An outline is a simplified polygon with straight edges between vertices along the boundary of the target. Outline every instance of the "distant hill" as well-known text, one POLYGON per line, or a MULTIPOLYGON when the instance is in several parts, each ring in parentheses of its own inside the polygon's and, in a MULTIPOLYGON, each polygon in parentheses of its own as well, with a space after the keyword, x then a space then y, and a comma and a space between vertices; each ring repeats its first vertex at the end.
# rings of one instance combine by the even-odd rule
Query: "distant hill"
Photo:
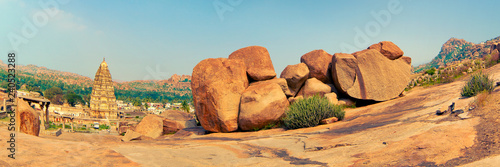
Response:
MULTIPOLYGON (((161 101, 167 100, 171 101, 176 100, 190 100, 192 96, 190 86, 191 76, 185 75, 180 76, 175 73, 169 80, 142 80, 126 82, 118 82, 114 81, 115 92, 117 99, 130 101, 134 100, 140 100, 161 101)), ((19 86, 23 85, 27 85, 31 87, 39 87, 42 92, 53 86, 61 87, 64 90, 70 90, 70 89, 83 96, 90 95, 93 82, 92 78, 69 72, 54 70, 29 64, 31 65, 16 65, 17 75, 19 86)), ((0 60, 0 78, 2 78, 1 87, 6 87, 6 83, 7 65, 0 60)))
POLYGON ((450 63, 467 59, 471 59, 482 58, 490 53, 490 48, 493 43, 500 42, 500 36, 484 42, 479 44, 475 44, 471 42, 466 41, 463 39, 451 38, 443 44, 439 53, 431 62, 419 66, 414 68, 414 72, 419 72, 423 70, 433 68, 431 67, 438 68, 444 66, 450 63))

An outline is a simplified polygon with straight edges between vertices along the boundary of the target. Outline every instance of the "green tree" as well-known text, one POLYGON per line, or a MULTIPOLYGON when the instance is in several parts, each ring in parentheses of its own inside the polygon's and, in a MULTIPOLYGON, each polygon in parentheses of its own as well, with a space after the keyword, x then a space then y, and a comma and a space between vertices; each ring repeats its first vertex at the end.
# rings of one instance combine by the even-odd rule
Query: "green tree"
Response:
POLYGON ((90 94, 85 94, 87 95, 83 95, 84 104, 85 103, 87 103, 87 107, 90 107, 90 98, 91 98, 90 94))
POLYGON ((136 106, 141 106, 142 105, 140 100, 137 98, 133 100, 133 105, 136 106))
POLYGON ((181 109, 187 112, 188 114, 190 112, 190 108, 188 102, 185 100, 184 99, 181 105, 181 109))
POLYGON ((57 87, 52 87, 48 89, 47 89, 44 94, 46 98, 47 98, 53 103, 57 105, 59 105, 63 104, 63 96, 64 94, 61 88, 57 87))
POLYGON ((74 107, 75 105, 79 103, 80 104, 84 104, 84 102, 81 96, 76 94, 73 90, 68 90, 64 97, 64 98, 68 103, 70 105, 74 107))
POLYGON ((35 87, 31 87, 30 91, 32 92, 36 92, 41 93, 39 94, 43 96, 43 92, 41 90, 38 86, 33 86, 35 87))

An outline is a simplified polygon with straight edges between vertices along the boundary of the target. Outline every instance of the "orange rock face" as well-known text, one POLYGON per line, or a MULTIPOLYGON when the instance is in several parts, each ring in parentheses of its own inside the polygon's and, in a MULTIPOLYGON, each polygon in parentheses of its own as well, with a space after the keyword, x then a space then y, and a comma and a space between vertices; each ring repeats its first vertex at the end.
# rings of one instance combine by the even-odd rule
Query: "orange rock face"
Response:
POLYGON ((323 96, 328 93, 331 93, 332 91, 332 87, 322 82, 315 78, 311 78, 307 80, 304 85, 301 89, 297 95, 297 96, 301 96, 305 98, 316 95, 323 96))
POLYGON ((250 86, 256 85, 259 84, 267 84, 271 83, 278 84, 281 88, 284 94, 288 96, 293 96, 293 95, 289 89, 286 79, 282 78, 276 78, 272 79, 263 81, 255 82, 251 83, 250 86))
POLYGON ((249 77, 256 81, 267 80, 275 77, 276 75, 270 56, 266 48, 259 46, 250 46, 248 47, 242 48, 234 52, 229 55, 229 59, 239 59, 243 60, 246 66, 246 71, 249 77))
POLYGON ((19 118, 18 122, 20 123, 20 131, 24 133, 36 136, 39 136, 40 129, 40 125, 39 114, 26 102, 22 100, 18 99, 18 106, 17 113, 15 114, 19 114, 19 118))
POLYGON ((248 86, 247 72, 245 64, 242 60, 236 59, 227 59, 223 58, 213 59, 209 58, 202 61, 195 66, 193 70, 191 86, 192 87, 193 99, 197 117, 204 129, 213 132, 230 132, 238 129, 238 114, 241 95, 248 86))
POLYGON ((347 90, 347 94, 352 97, 359 99, 380 101, 384 101, 398 97, 408 84, 410 80, 411 68, 407 63, 407 62, 401 59, 392 60, 388 59, 378 51, 373 49, 368 49, 363 51, 358 52, 354 55, 358 61, 358 65, 356 71, 356 78, 353 85, 347 90))
POLYGON ((282 78, 286 79, 289 90, 290 88, 291 96, 295 96, 308 78, 309 74, 309 70, 308 66, 304 63, 299 63, 301 64, 292 65, 288 65, 282 72, 280 76, 280 78, 282 78))
POLYGON ((378 51, 388 58, 392 60, 394 60, 400 58, 404 53, 398 46, 393 43, 389 41, 382 41, 382 42, 375 44, 374 44, 367 48, 368 49, 374 49, 378 51))
POLYGON ((411 65, 411 61, 412 61, 411 57, 403 56, 400 58, 405 61, 407 64, 411 65))
POLYGON ((350 54, 340 53, 335 53, 332 59, 332 69, 331 67, 332 72, 332 76, 334 83, 336 87, 340 92, 345 93, 353 86, 356 78, 356 70, 358 65, 358 61, 357 60, 354 56, 350 54))
POLYGON ((181 124, 177 121, 168 119, 164 119, 162 120, 163 126, 163 134, 170 134, 175 133, 180 130, 185 128, 185 126, 181 124))
POLYGON ((194 117, 192 115, 180 110, 167 110, 160 114, 161 117, 165 118, 163 121, 163 126, 164 134, 168 134, 171 133, 176 132, 182 129, 196 126, 196 121, 194 117))
POLYGON ((142 119, 135 129, 135 131, 141 134, 141 135, 153 138, 153 139, 163 135, 163 118, 157 115, 148 115, 142 119))
POLYGON ((322 50, 315 50, 305 54, 301 57, 301 62, 306 64, 308 66, 309 70, 309 78, 315 78, 319 80, 324 83, 331 83, 330 72, 330 66, 332 59, 332 55, 328 54, 326 51, 322 50))
POLYGON ((261 84, 256 84, 251 86, 242 94, 241 103, 240 113, 239 118, 239 127, 243 130, 247 130, 260 129, 271 123, 279 121, 284 114, 289 105, 287 98, 278 84, 274 83, 265 83, 261 84))

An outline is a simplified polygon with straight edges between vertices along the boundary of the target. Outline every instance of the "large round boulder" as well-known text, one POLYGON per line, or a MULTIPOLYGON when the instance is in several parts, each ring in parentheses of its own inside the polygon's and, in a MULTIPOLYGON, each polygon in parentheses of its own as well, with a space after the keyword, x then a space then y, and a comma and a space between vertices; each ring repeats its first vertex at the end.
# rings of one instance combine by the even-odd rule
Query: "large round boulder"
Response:
POLYGON ((378 51, 386 57, 390 59, 390 60, 394 60, 400 58, 404 53, 399 47, 392 42, 388 41, 383 41, 376 44, 374 44, 367 48, 368 49, 374 49, 378 51))
POLYGON ((316 95, 323 96, 328 93, 331 93, 332 91, 332 87, 322 82, 315 78, 311 78, 307 80, 302 88, 297 95, 297 96, 301 96, 305 98, 316 95))
POLYGON ((248 82, 245 63, 241 60, 237 59, 230 59, 220 58, 214 59, 210 58, 202 61, 195 66, 193 70, 191 85, 196 115, 201 124, 207 131, 216 132, 230 132, 238 129, 238 117, 241 95, 248 86, 248 82))
POLYGON ((257 84, 249 86, 247 90, 242 94, 241 101, 240 113, 239 118, 239 126, 241 130, 248 131, 246 130, 260 129, 271 123, 278 122, 284 114, 286 109, 289 105, 287 98, 278 84, 268 82, 270 83, 257 84))
POLYGON ((286 79, 287 84, 292 96, 295 96, 308 78, 309 74, 309 70, 308 66, 304 63, 301 63, 293 65, 288 65, 282 72, 280 76, 280 78, 282 78, 286 79))
POLYGON ((40 128, 40 122, 39 113, 38 113, 26 102, 24 100, 18 99, 18 103, 16 115, 20 115, 17 118, 16 123, 17 121, 20 125, 19 124, 20 131, 26 134, 37 136, 39 136, 40 128))
POLYGON ((332 55, 328 54, 326 51, 322 50, 315 50, 304 54, 301 58, 301 63, 304 63, 308 66, 309 70, 309 78, 315 78, 319 80, 324 83, 331 83, 330 72, 330 66, 332 59, 332 55))
POLYGON ((357 60, 354 56, 350 54, 340 53, 336 53, 333 55, 332 62, 332 66, 331 68, 332 72, 331 72, 335 87, 341 92, 343 93, 347 93, 347 89, 348 90, 352 87, 353 87, 356 77, 356 70, 358 65, 358 61, 357 60))
POLYGON ((163 118, 157 115, 154 115, 150 114, 143 118, 140 123, 139 123, 135 129, 135 132, 139 133, 144 136, 150 137, 154 139, 160 137, 162 134, 163 136, 163 118))
POLYGON ((401 59, 392 60, 388 59, 378 51, 373 49, 366 49, 368 50, 361 51, 354 54, 357 60, 356 77, 353 86, 347 90, 347 94, 353 98, 367 100, 384 101, 398 97, 408 84, 410 80, 411 70, 411 66, 408 65, 407 62, 401 59))
POLYGON ((229 59, 238 59, 243 60, 246 66, 246 71, 249 77, 254 80, 258 81, 270 79, 275 77, 276 75, 270 56, 266 48, 259 46, 249 46, 235 51, 229 55, 229 59))

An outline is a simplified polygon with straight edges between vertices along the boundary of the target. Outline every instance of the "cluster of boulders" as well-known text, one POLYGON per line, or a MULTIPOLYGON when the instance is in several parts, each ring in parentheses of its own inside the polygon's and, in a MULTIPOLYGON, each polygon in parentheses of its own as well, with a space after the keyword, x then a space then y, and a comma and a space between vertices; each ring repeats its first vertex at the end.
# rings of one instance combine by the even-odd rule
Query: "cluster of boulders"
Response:
POLYGON ((262 128, 269 124, 279 121, 284 115, 289 105, 298 99, 305 98, 315 95, 325 96, 331 103, 343 105, 352 105, 354 100, 364 100, 383 101, 398 97, 404 90, 410 80, 411 68, 411 58, 403 56, 403 51, 390 41, 384 41, 368 47, 368 49, 351 54, 339 53, 332 55, 322 50, 315 50, 305 54, 300 59, 301 63, 287 66, 277 78, 270 56, 266 48, 259 46, 253 46, 242 48, 230 54, 228 58, 211 58, 203 60, 193 68, 191 85, 196 115, 203 128, 212 132, 231 132, 239 129, 244 131, 262 128))
POLYGON ((150 139, 155 139, 165 134, 173 134, 183 129, 187 128, 196 127, 196 122, 193 116, 189 114, 182 111, 176 110, 168 110, 159 115, 152 114, 145 116, 137 126, 128 127, 124 137, 122 139, 123 141, 127 141, 141 139, 139 140, 150 139))

